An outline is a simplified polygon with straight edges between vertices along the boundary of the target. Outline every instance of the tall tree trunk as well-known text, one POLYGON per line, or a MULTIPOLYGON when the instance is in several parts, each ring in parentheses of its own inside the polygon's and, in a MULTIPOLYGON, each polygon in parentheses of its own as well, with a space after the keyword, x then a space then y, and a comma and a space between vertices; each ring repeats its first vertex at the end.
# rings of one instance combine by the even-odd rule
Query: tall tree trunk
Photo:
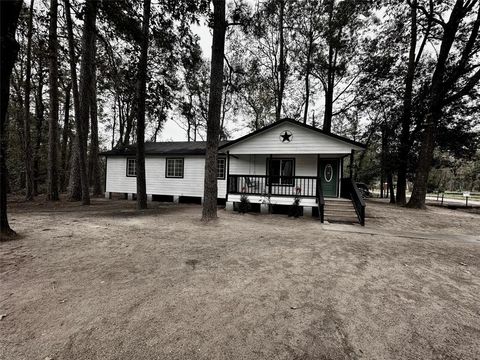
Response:
POLYGON ((426 124, 418 161, 416 169, 414 185, 413 191, 407 206, 413 208, 425 209, 425 200, 427 192, 427 183, 433 157, 433 153, 435 145, 436 123, 440 117, 440 113, 435 114, 429 113, 426 117, 426 124))
MULTIPOLYGON (((307 124, 308 117, 308 113, 310 97, 310 84, 309 80, 311 68, 311 58, 313 47, 313 32, 314 31, 310 30, 309 35, 309 42, 308 46, 306 66, 305 83, 305 104, 304 115, 303 124, 307 124)), ((313 25, 310 17, 310 29, 311 29, 313 25)))
POLYGON ((408 163, 408 159, 410 151, 410 134, 412 107, 413 82, 415 73, 415 55, 417 43, 417 15, 416 11, 417 0, 413 0, 411 10, 411 32, 409 56, 407 72, 405 79, 405 91, 403 99, 403 109, 402 113, 400 143, 399 147, 397 181, 397 203, 404 206, 406 202, 406 178, 408 163))
POLYGON ((95 62, 92 71, 92 88, 90 108, 91 131, 90 154, 90 161, 91 165, 90 170, 91 183, 93 187, 93 195, 98 196, 102 194, 101 179, 100 167, 98 154, 99 154, 98 124, 97 97, 97 86, 96 67, 95 62))
POLYGON ((309 70, 307 70, 307 72, 305 76, 305 103, 304 114, 303 123, 306 124, 307 124, 308 116, 308 112, 310 96, 310 91, 309 74, 309 70))
POLYGON ((18 19, 23 1, 0 1, 0 14, 1 18, 0 29, 0 66, 2 73, 0 79, 0 93, 1 91, 0 108, 0 240, 9 237, 14 236, 15 232, 10 228, 7 215, 7 185, 8 181, 7 176, 6 160, 7 156, 7 110, 9 101, 10 89, 10 79, 19 49, 19 45, 15 39, 15 35, 18 19))
POLYGON ((333 20, 334 6, 335 2, 331 1, 329 4, 329 8, 328 10, 329 14, 328 25, 328 58, 327 79, 325 89, 325 109, 323 127, 323 131, 330 133, 333 113, 333 101, 334 81, 335 67, 334 60, 335 56, 333 33, 333 20))
POLYGON ((390 201, 388 201, 392 204, 395 204, 396 201, 395 196, 393 180, 393 175, 391 169, 390 169, 387 174, 387 180, 388 192, 390 197, 390 201))
POLYGON ((59 95, 58 88, 58 47, 57 30, 58 4, 58 0, 50 0, 50 7, 49 44, 49 105, 50 110, 49 119, 48 146, 47 184, 48 188, 47 193, 47 199, 51 201, 55 201, 59 200, 58 185, 58 155, 57 157, 58 135, 59 95))
MULTIPOLYGON (((158 135, 161 129, 163 124, 163 120, 166 116, 164 107, 165 105, 166 104, 162 103, 160 110, 159 118, 157 124, 155 128, 153 137, 153 141, 156 142, 157 140, 158 135)), ((190 141, 190 135, 188 131, 188 141, 190 141)), ((190 125, 190 121, 188 121, 189 127, 190 125)))
POLYGON ((24 88, 25 97, 24 108, 24 156, 26 175, 26 200, 33 200, 34 194, 34 179, 32 159, 31 133, 30 132, 30 103, 31 81, 31 51, 32 43, 34 0, 31 0, 28 21, 27 43, 26 60, 26 72, 24 88))
MULTIPOLYGON (((67 29, 68 40, 69 58, 70 71, 75 119, 76 123, 79 118, 79 92, 78 88, 77 71, 76 69, 77 59, 75 52, 73 30, 73 26, 71 17, 70 4, 70 0, 64 0, 65 14, 67 29)), ((68 191, 68 199, 71 201, 80 201, 82 197, 82 193, 80 173, 79 154, 78 137, 78 133, 76 133, 73 143, 72 150, 70 157, 70 169, 68 191)))
MULTIPOLYGON (((190 112, 187 118, 187 142, 189 142, 191 141, 191 137, 192 119, 192 112, 190 109, 190 112)), ((190 96, 190 104, 192 103, 191 98, 190 96)))
POLYGON ((329 46, 329 61, 327 73, 327 82, 325 92, 325 110, 323 126, 323 131, 329 133, 331 132, 331 128, 333 113, 333 102, 334 80, 334 76, 333 53, 334 51, 331 43, 329 46))
POLYGON ((78 136, 78 150, 80 169, 80 175, 82 191, 82 205, 90 205, 89 183, 87 173, 87 141, 91 95, 92 69, 93 57, 95 53, 94 49, 95 45, 95 28, 97 8, 97 0, 87 0, 85 4, 85 17, 83 29, 82 44, 82 55, 80 71, 79 98, 79 116, 76 120, 76 129, 78 136))
POLYGON ((124 141, 124 132, 125 124, 123 110, 122 103, 120 98, 117 93, 118 112, 119 126, 119 138, 118 143, 119 145, 123 145, 124 141))
POLYGON ((385 194, 384 184, 385 184, 386 165, 387 159, 387 143, 386 126, 387 125, 383 124, 381 130, 381 176, 380 174, 381 181, 380 198, 384 198, 385 194))
POLYGON ((129 105, 127 105, 127 110, 125 115, 124 113, 126 123, 124 136, 123 141, 123 145, 129 145, 131 140, 130 138, 132 133, 134 117, 132 114, 133 110, 132 109, 131 110, 129 105))
POLYGON ((280 121, 282 110, 283 97, 286 77, 284 45, 284 20, 285 0, 279 0, 279 53, 279 85, 277 102, 276 111, 276 121, 280 121))
MULTIPOLYGON (((433 153, 435 145, 435 140, 438 123, 441 117, 445 99, 448 90, 446 87, 448 82, 444 81, 446 73, 448 59, 455 40, 460 23, 467 13, 464 7, 465 5, 463 0, 457 0, 453 8, 448 22, 443 28, 443 35, 435 69, 431 81, 429 105, 426 117, 424 134, 420 149, 419 158, 416 169, 414 185, 411 197, 407 205, 408 207, 421 209, 425 208, 425 201, 427 190, 427 184, 433 158, 433 153)), ((474 40, 477 35, 478 27, 474 28, 474 40)), ((465 68, 456 70, 464 71, 465 68)), ((480 21, 480 10, 478 20, 480 21)), ((455 82, 449 86, 454 86, 455 82)), ((475 24, 480 26, 480 23, 475 24)))
POLYGON ((44 117, 45 107, 43 101, 44 70, 43 57, 40 53, 39 57, 38 70, 38 84, 36 93, 35 106, 35 129, 36 137, 35 141, 34 158, 33 170, 34 172, 34 194, 38 196, 38 187, 40 179, 39 168, 40 158, 40 154, 41 146, 43 138, 43 131, 44 117))
POLYGON ((137 209, 147 209, 146 179, 145 168, 145 147, 144 143, 145 129, 145 110, 146 92, 147 70, 148 51, 149 41, 149 30, 150 12, 151 0, 144 0, 142 32, 141 52, 139 64, 137 87, 137 120, 136 135, 137 139, 136 154, 136 170, 137 200, 137 209))
POLYGON ((79 156, 79 147, 78 143, 79 141, 77 132, 76 131, 73 139, 72 150, 70 157, 70 170, 68 188, 68 193, 67 197, 69 201, 80 201, 82 198, 82 193, 80 173, 79 156))
POLYGON ((328 86, 326 91, 325 94, 325 110, 323 126, 323 131, 329 133, 331 132, 331 128, 333 113, 333 87, 329 86, 328 86))
POLYGON ((61 152, 61 176, 60 187, 62 192, 66 190, 67 184, 68 160, 68 156, 67 152, 70 129, 70 115, 69 117, 70 109, 70 100, 71 88, 72 86, 70 82, 65 89, 64 119, 64 123, 62 131, 61 152))
POLYGON ((116 101, 114 98, 113 111, 113 119, 112 132, 111 145, 111 149, 113 149, 115 145, 115 136, 117 117, 117 110, 116 101))
POLYGON ((224 126, 225 122, 225 117, 227 112, 227 108, 228 92, 229 86, 227 85, 224 90, 222 95, 223 99, 222 104, 221 118, 220 120, 219 139, 222 140, 226 140, 227 137, 226 134, 224 126))
POLYGON ((217 160, 219 137, 219 131, 223 85, 223 76, 225 37, 226 26, 225 17, 225 0, 213 0, 214 10, 213 36, 212 47, 210 84, 209 102, 207 128, 207 134, 204 187, 204 198, 202 216, 202 221, 209 221, 217 218, 217 197, 218 193, 217 182, 217 160))

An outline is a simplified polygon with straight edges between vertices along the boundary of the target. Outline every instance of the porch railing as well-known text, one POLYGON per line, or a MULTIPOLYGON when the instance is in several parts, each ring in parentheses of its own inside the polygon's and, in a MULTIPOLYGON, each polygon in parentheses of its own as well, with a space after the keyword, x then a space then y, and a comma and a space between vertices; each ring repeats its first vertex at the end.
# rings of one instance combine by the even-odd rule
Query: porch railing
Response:
POLYGON ((363 226, 365 225, 365 202, 355 182, 350 178, 343 178, 341 181, 341 196, 347 198, 351 199, 353 204, 360 224, 363 226))
POLYGON ((295 196, 311 198, 318 198, 317 191, 317 176, 291 176, 247 175, 229 175, 228 177, 228 186, 227 190, 229 194, 265 195, 276 196, 295 196))

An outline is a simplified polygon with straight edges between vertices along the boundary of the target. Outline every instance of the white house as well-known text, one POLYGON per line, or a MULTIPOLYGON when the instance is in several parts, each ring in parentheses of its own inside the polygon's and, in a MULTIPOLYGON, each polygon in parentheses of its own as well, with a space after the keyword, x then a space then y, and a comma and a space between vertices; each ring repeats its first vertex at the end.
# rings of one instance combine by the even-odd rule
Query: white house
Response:
MULTIPOLYGON (((219 201, 225 202, 227 209, 233 209, 243 193, 263 212, 269 208, 284 205, 291 205, 295 196, 299 197, 304 216, 312 214, 331 221, 335 220, 358 221, 363 225, 365 216, 365 204, 351 178, 343 173, 343 165, 345 157, 353 158, 353 151, 364 151, 365 145, 337 135, 325 133, 321 130, 290 119, 284 119, 233 141, 223 142, 219 148, 218 171, 218 193, 219 201)), ((149 199, 171 200, 175 202, 195 198, 201 201, 203 193, 205 150, 205 142, 158 142, 145 144, 146 160, 146 186, 149 199)), ((110 197, 112 193, 123 193, 132 199, 136 193, 135 164, 135 147, 131 146, 102 153, 106 158, 106 196, 110 197)))

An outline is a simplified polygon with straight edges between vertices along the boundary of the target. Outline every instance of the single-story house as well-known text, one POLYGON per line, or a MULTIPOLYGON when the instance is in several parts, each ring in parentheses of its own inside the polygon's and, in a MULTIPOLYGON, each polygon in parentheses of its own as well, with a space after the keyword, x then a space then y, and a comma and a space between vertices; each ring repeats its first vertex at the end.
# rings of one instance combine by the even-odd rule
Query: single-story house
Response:
MULTIPOLYGON (((334 220, 359 221, 363 226, 365 215, 365 204, 351 177, 344 174, 344 160, 349 157, 352 162, 354 151, 364 151, 365 145, 341 136, 324 132, 320 129, 289 119, 284 119, 232 141, 223 141, 219 147, 217 168, 218 172, 218 199, 224 201, 227 209, 232 209, 240 200, 241 194, 246 194, 251 204, 258 204, 262 212, 280 205, 291 205, 295 197, 299 198, 304 215, 317 215, 322 220, 334 220)), ((170 199, 178 203, 184 197, 202 199, 204 180, 205 142, 150 142, 145 144, 146 162, 146 187, 149 200, 170 199)), ((130 198, 134 198, 136 191, 136 181, 135 146, 131 146, 112 150, 102 153, 106 158, 106 196, 111 198, 111 193, 123 193, 130 198)))

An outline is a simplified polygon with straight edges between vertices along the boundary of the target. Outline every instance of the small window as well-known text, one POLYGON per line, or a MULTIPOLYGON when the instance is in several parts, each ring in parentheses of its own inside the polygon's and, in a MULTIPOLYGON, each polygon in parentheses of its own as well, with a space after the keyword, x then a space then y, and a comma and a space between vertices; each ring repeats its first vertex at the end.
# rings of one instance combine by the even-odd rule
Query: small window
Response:
POLYGON ((136 159, 134 158, 128 158, 127 161, 126 172, 126 176, 129 177, 136 177, 136 159))
POLYGON ((221 179, 223 180, 225 179, 226 167, 226 159, 224 158, 218 158, 217 161, 217 179, 221 179))
POLYGON ((166 177, 169 178, 183 178, 184 174, 184 159, 182 158, 167 158, 166 161, 166 177))

